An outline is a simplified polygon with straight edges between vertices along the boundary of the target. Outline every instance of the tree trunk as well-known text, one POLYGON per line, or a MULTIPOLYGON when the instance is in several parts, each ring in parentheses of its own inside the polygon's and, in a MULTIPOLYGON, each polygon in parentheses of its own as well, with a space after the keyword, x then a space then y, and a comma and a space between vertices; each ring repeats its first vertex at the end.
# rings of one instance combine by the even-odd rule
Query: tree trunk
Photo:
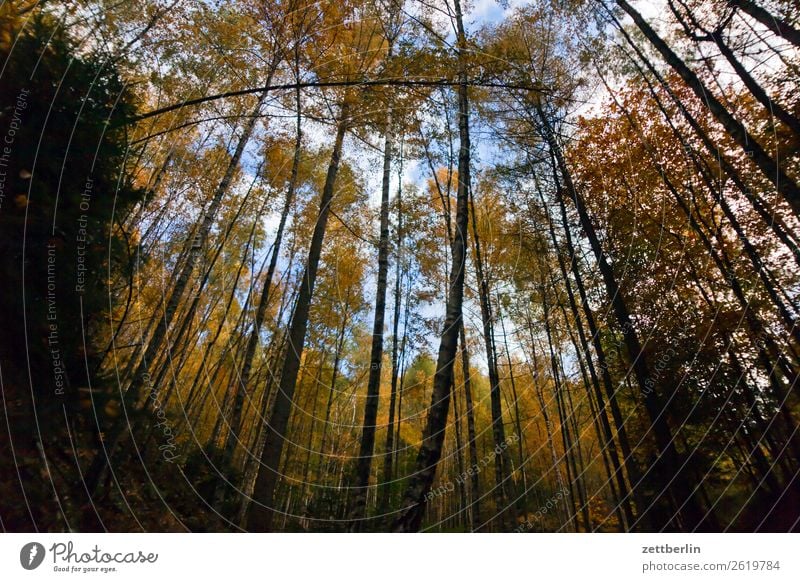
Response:
MULTIPOLYGON (((378 505, 381 512, 388 510, 390 493, 393 485, 393 464, 395 441, 395 411, 397 400, 398 368, 399 363, 398 344, 399 323, 401 304, 401 271, 402 249, 402 205, 401 201, 402 183, 398 188, 397 202, 398 206, 397 215, 398 219, 397 230, 397 248, 395 278, 393 327, 392 342, 392 361, 390 395, 389 415, 384 456, 383 483, 381 487, 378 505)), ((402 174, 399 179, 402 181, 402 174)))
POLYGON ((468 218, 468 201, 470 186, 469 106, 465 57, 466 41, 461 10, 460 0, 454 0, 456 22, 459 65, 459 85, 458 90, 460 143, 459 148, 456 223, 452 252, 453 264, 450 287, 446 303, 446 313, 433 382, 433 393, 422 444, 416 460, 416 467, 404 496, 403 511, 392 526, 395 532, 412 532, 420 529, 428 493, 435 477, 436 467, 441 456, 447 422, 450 399, 450 387, 453 375, 453 367, 458 345, 458 337, 462 316, 468 218))
MULTIPOLYGON (((478 460, 475 423, 471 384, 471 376, 469 355, 466 342, 465 326, 462 318, 459 331, 460 335, 460 352, 464 380, 465 404, 467 418, 469 461, 471 467, 478 467, 478 460)), ((470 483, 470 522, 472 531, 476 531, 480 524, 480 492, 478 475, 477 471, 472 471, 470 483)))
POLYGON ((784 38, 797 47, 800 47, 800 31, 789 24, 770 13, 750 0, 728 0, 728 4, 738 8, 756 20, 775 34, 784 38))
POLYGON ((223 450, 223 461, 228 461, 232 458, 241 422, 241 416, 245 398, 248 390, 254 357, 259 342, 260 334, 270 299, 273 279, 281 249, 284 230, 293 201, 297 182, 301 154, 302 140, 300 88, 296 92, 296 133, 295 148, 289 182, 281 215, 273 244, 269 265, 257 309, 254 323, 249 335, 242 363, 242 370, 239 378, 234 378, 234 382, 231 387, 234 393, 234 400, 229 430, 223 450))
POLYGON ((392 136, 392 110, 390 105, 387 114, 387 124, 385 138, 383 166, 381 207, 380 212, 380 233, 378 253, 378 271, 368 384, 365 402, 363 426, 359 455, 356 462, 356 477, 350 529, 355 532, 361 531, 366 511, 366 496, 369 484, 369 479, 374 448, 383 356, 384 326, 388 272, 389 234, 389 196, 393 141, 392 136))
POLYGON ((310 307, 328 218, 333 197, 336 177, 339 168, 342 146, 349 121, 349 96, 344 96, 334 146, 321 198, 319 215, 314 229, 306 266, 300 282, 300 291, 288 333, 288 343, 276 397, 268 422, 269 428, 254 489, 254 504, 249 508, 248 527, 251 531, 271 531, 274 511, 274 493, 279 475, 279 464, 283 446, 306 334, 310 307))

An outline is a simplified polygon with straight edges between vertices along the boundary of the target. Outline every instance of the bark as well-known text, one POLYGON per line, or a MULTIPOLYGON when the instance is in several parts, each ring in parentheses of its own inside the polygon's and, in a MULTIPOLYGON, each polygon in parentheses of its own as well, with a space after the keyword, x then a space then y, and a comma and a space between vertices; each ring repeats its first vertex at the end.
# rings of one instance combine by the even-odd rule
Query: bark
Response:
MULTIPOLYGON (((252 444, 248 458, 246 459, 243 480, 241 500, 238 510, 236 522, 242 529, 246 529, 249 511, 253 498, 255 484, 269 428, 263 423, 254 423, 255 438, 251 439, 252 444)), ((271 407, 274 392, 273 388, 276 381, 274 374, 268 372, 265 387, 260 399, 259 418, 266 418, 271 407)), ((283 335, 272 352, 274 356, 273 363, 275 366, 279 358, 285 352, 286 339, 283 335)))

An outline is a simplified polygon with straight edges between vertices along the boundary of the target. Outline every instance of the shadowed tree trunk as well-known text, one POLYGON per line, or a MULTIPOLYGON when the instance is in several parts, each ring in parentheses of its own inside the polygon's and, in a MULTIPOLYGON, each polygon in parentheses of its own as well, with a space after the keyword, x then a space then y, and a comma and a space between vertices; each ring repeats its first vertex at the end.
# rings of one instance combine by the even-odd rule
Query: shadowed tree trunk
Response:
MULTIPOLYGON (((397 247, 395 277, 392 346, 392 364, 390 386, 390 396, 389 415, 384 456, 383 483, 380 489, 378 504, 379 510, 384 511, 388 509, 389 497, 393 482, 393 464, 395 441, 395 410, 397 402, 397 395, 399 356, 398 350, 399 346, 399 323, 401 304, 401 271, 402 249, 402 185, 399 183, 397 198, 397 247)), ((402 173, 399 178, 402 182, 402 173)))
POLYGON ((453 261, 443 330, 440 342, 431 403, 420 449, 417 457, 415 470, 404 495, 402 512, 391 528, 397 532, 412 532, 420 529, 428 493, 435 477, 436 467, 441 456, 447 422, 454 362, 457 354, 458 336, 462 318, 462 308, 465 273, 470 177, 469 103, 468 99, 466 66, 464 60, 466 44, 460 1, 454 0, 457 32, 458 58, 460 62, 458 95, 459 113, 459 137, 458 178, 456 216, 452 255, 453 261))
POLYGON ((373 325, 369 375, 359 455, 356 462, 355 489, 351 515, 352 521, 350 529, 356 532, 361 530, 366 512, 366 497, 374 448, 383 354, 384 326, 388 272, 389 234, 389 196, 393 141, 392 136, 392 110, 390 105, 387 114, 387 127, 385 136, 380 217, 380 230, 378 250, 378 274, 373 325))
POLYGON ((728 0, 728 4, 740 9, 774 33, 784 38, 797 47, 800 47, 800 30, 798 30, 783 20, 774 15, 750 0, 728 0))
POLYGON ((319 215, 313 232, 307 263, 300 281, 300 290, 296 306, 289 326, 287 346, 275 401, 269 416, 266 439, 261 458, 262 464, 259 469, 254 489, 254 502, 249 509, 248 528, 252 531, 271 531, 274 512, 274 494, 279 474, 279 465, 282 452, 307 329, 308 317, 328 218, 333 197, 336 178, 339 168, 343 141, 349 122, 349 98, 346 94, 343 100, 333 149, 324 187, 321 195, 319 215))

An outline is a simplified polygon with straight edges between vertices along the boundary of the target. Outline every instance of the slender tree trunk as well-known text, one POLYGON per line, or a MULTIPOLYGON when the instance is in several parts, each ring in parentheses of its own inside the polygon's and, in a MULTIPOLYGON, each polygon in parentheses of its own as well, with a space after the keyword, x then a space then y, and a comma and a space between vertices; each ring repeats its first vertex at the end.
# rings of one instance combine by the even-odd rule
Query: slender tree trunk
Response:
MULTIPOLYGON (((399 382, 397 397, 397 423, 395 437, 395 441, 398 445, 401 441, 401 432, 403 416, 402 409, 405 381, 406 362, 405 358, 407 341, 409 310, 407 306, 404 312, 404 321, 403 334, 400 349, 399 382)), ((395 450, 394 468, 393 479, 397 480, 398 465, 400 458, 400 449, 396 445, 395 450)))
MULTIPOLYGON (((460 354, 464 380, 465 404, 467 419, 469 462, 471 468, 478 467, 478 460, 475 421, 472 393, 470 363, 466 340, 465 326, 462 318, 459 331, 460 337, 460 354)), ((480 491, 478 473, 473 470, 470 477, 470 522, 472 531, 476 531, 481 523, 480 518, 480 491)))
POLYGON ((461 417, 459 404, 454 375, 454 381, 451 390, 451 396, 453 400, 453 404, 455 435, 456 447, 454 453, 456 457, 456 468, 458 472, 457 486, 459 493, 459 502, 457 511, 450 511, 449 514, 455 518, 456 526, 462 526, 464 522, 464 514, 467 510, 467 502, 465 484, 462 478, 465 473, 463 454, 461 417))
POLYGON ((454 0, 457 31, 458 57, 460 62, 458 95, 459 109, 459 132, 460 140, 459 151, 456 225, 452 250, 453 262, 450 287, 446 303, 446 313, 434 377, 432 398, 422 444, 417 457, 416 467, 404 496, 404 509, 393 525, 393 530, 399 532, 412 532, 420 529, 428 493, 435 477, 436 467, 441 456, 450 404, 450 387, 453 375, 453 364, 456 357, 459 329, 461 324, 464 283, 468 218, 468 201, 470 186, 469 106, 465 57, 466 41, 461 10, 460 0, 454 0))
MULTIPOLYGON (((251 439, 251 452, 246 460, 243 480, 241 500, 236 521, 240 528, 246 529, 249 511, 252 500, 261 459, 266 441, 267 435, 270 429, 265 423, 254 423, 255 438, 251 439)), ((268 373, 264 388, 260 401, 260 413, 259 418, 266 418, 273 402, 274 385, 277 381, 273 373, 268 373)), ((274 356, 274 364, 285 351, 286 339, 283 335, 272 352, 274 356)))
POLYGON ((770 116, 775 116, 788 127, 789 127, 796 136, 800 137, 800 121, 779 104, 770 98, 765 91, 736 57, 731 48, 724 42, 720 33, 714 31, 711 35, 720 52, 725 58, 750 92, 765 109, 770 116))
MULTIPOLYGON (((514 367, 510 352, 503 314, 498 310, 498 318, 500 322, 506 358, 508 364, 510 385, 512 390, 514 417, 518 441, 518 450, 519 468, 523 493, 519 496, 516 502, 517 508, 522 504, 523 498, 527 496, 526 462, 524 453, 525 445, 525 440, 521 422, 519 407, 519 397, 516 386, 516 381, 514 373, 514 367)), ((500 301, 498 297, 498 306, 500 305, 500 301)))
POLYGON ((255 499, 258 503, 251 506, 248 518, 248 528, 253 531, 271 531, 274 511, 274 493, 279 475, 279 464, 284 444, 285 435, 306 334, 309 312, 328 218, 333 197, 336 177, 339 168, 342 146, 349 120, 349 96, 344 96, 332 155, 320 202, 320 211, 313 233, 306 267, 300 282, 300 293, 289 328, 287 348, 276 399, 269 417, 269 430, 262 455, 262 465, 259 470, 254 491, 255 499))
MULTIPOLYGON (((326 472, 329 468, 329 459, 326 451, 328 443, 327 438, 328 430, 333 403, 336 398, 336 383, 338 378, 339 366, 345 338, 348 321, 347 315, 342 319, 342 323, 337 335, 334 358, 324 421, 322 430, 320 452, 324 461, 326 472)), ((317 482, 321 479, 321 473, 322 463, 320 463, 316 477, 317 482)))
POLYGON ((383 482, 377 507, 382 511, 388 510, 390 492, 393 486, 393 464, 395 441, 395 410, 397 398, 398 372, 399 361, 398 344, 399 323, 401 304, 401 271, 402 249, 402 210, 401 195, 402 187, 399 185, 397 199, 398 208, 397 213, 397 247, 395 277, 392 346, 392 360, 389 415, 384 456, 383 482))
MULTIPOLYGON (((204 271, 203 276, 199 282, 189 307, 182 316, 182 321, 173 341, 173 346, 181 343, 198 307, 207 283, 212 271, 227 243, 235 225, 246 207, 254 188, 262 167, 260 164, 256 170, 255 175, 245 196, 229 224, 210 261, 204 265, 204 271)), ((225 304, 223 315, 211 343, 215 343, 222 328, 235 298, 238 285, 254 240, 256 227, 268 203, 268 197, 265 197, 262 203, 251 228, 243 254, 231 287, 231 291, 225 304)), ((168 403, 171 393, 174 388, 188 349, 184 349, 184 353, 181 358, 181 364, 172 369, 172 380, 162 401, 164 405, 168 403)), ((155 379, 152 383, 154 390, 160 391, 162 380, 170 365, 162 365, 155 379)), ((168 356, 166 363, 171 365, 173 358, 168 356)))
POLYGON ((367 395, 365 400, 364 417, 359 455, 356 462, 356 474, 353 507, 351 513, 352 521, 350 529, 356 532, 361 530, 366 512, 366 496, 368 489, 372 458, 374 454, 374 448, 383 356, 384 326, 388 274, 389 236, 389 195, 393 144, 392 133, 392 110, 390 105, 387 114, 387 127, 385 137, 380 218, 380 229, 378 255, 378 275, 375 304, 367 395))

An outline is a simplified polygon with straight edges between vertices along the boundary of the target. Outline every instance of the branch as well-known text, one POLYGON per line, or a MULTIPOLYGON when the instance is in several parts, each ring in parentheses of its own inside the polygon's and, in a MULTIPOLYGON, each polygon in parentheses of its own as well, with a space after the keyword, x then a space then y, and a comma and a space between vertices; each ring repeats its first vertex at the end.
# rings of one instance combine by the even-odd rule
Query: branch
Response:
MULTIPOLYGON (((443 79, 427 80, 378 79, 374 80, 350 81, 305 82, 276 85, 231 91, 187 100, 138 115, 126 120, 123 124, 130 124, 186 107, 221 99, 271 91, 290 90, 295 90, 299 88, 322 88, 362 86, 402 86, 409 87, 422 86, 426 87, 459 86, 459 82, 443 79)), ((514 89, 541 92, 546 92, 542 86, 517 85, 495 82, 472 81, 467 83, 469 86, 491 88, 514 89)))

